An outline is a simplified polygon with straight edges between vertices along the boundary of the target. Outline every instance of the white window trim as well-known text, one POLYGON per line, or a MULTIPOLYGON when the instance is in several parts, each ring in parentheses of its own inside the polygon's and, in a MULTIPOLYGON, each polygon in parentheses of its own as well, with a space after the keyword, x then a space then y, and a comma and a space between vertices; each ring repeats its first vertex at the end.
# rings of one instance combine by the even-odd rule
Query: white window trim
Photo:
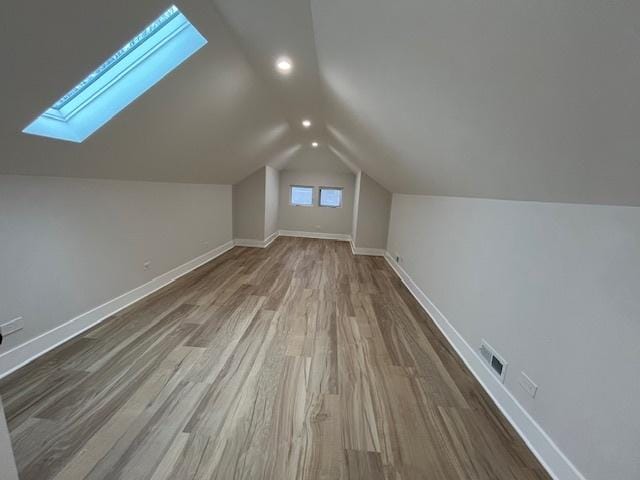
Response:
POLYGON ((342 187, 338 187, 322 186, 318 188, 318 204, 320 207, 327 208, 342 208, 343 204, 343 200, 344 188, 342 187), (321 193, 323 189, 328 190, 339 190, 341 191, 340 198, 340 204, 337 206, 327 205, 323 205, 321 204, 321 200, 322 196, 321 193))
POLYGON ((289 205, 296 207, 313 207, 314 205, 315 188, 313 186, 293 184, 289 186, 289 205), (303 204, 293 203, 292 198, 292 194, 293 188, 307 188, 311 189, 311 204, 303 204))

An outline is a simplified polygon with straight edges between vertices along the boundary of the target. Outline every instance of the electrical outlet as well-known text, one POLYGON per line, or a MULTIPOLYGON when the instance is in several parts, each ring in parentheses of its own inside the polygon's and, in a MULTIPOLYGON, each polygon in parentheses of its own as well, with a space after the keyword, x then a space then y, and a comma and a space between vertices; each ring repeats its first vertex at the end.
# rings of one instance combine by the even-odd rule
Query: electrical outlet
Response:
POLYGON ((144 269, 147 270, 150 268, 151 262, 149 261, 145 261, 143 265, 144 269))
POLYGON ((5 337, 18 331, 23 329, 23 317, 18 317, 14 319, 1 325, 0 326, 0 334, 5 337))
POLYGON ((537 392, 538 386, 523 372, 521 372, 518 381, 521 387, 534 399, 537 392))

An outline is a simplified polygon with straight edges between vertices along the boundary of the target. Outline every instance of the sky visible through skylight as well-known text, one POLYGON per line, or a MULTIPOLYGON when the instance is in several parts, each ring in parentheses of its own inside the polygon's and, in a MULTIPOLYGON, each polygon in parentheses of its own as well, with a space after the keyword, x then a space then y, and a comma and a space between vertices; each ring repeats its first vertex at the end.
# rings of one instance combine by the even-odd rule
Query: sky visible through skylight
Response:
POLYGON ((103 74, 113 65, 118 62, 126 55, 149 37, 155 31, 163 26, 166 22, 179 13, 178 7, 172 6, 166 11, 151 24, 126 44, 99 67, 52 105, 53 109, 59 110, 103 74))
POLYGON ((208 42, 176 7, 171 6, 156 19, 34 120, 23 132, 48 137, 77 142, 81 142, 107 122, 208 42))

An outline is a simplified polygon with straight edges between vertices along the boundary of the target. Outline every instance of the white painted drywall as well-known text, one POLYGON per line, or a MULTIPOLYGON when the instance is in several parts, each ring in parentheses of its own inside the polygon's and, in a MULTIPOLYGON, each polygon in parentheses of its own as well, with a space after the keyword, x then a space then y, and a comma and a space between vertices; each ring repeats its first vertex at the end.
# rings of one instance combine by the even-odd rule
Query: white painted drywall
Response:
POLYGON ((233 185, 233 234, 235 239, 247 239, 264 240, 265 226, 265 167, 262 167, 252 174, 238 183, 233 185))
POLYGON ((266 238, 278 231, 278 218, 279 196, 279 171, 269 166, 265 166, 265 228, 264 237, 266 238))
POLYGON ((351 233, 353 209, 355 176, 350 173, 339 173, 283 170, 280 175, 279 229, 284 230, 338 234, 344 234, 348 235, 351 233), (338 208, 318 207, 319 186, 336 187, 343 187, 342 206, 338 208), (314 203, 312 207, 290 205, 290 185, 314 186, 314 203))
POLYGON ((387 190, 362 171, 358 176, 357 187, 358 195, 356 203, 354 218, 355 231, 354 244, 357 248, 364 248, 385 249, 387 244, 388 230, 392 196, 387 190))
POLYGON ((16 176, 0 176, 0 324, 22 315, 25 328, 5 338, 0 350, 1 354, 170 270, 231 240, 231 186, 16 176), (142 265, 147 261, 151 262, 147 270, 142 265))
POLYGON ((509 362, 506 386, 587 479, 626 480, 640 478, 640 425, 638 368, 640 361, 640 208, 401 195, 394 194, 387 251, 402 256, 401 265, 449 321, 475 349, 483 337, 509 362), (517 383, 519 371, 524 371, 540 386, 536 398, 531 399, 517 383))

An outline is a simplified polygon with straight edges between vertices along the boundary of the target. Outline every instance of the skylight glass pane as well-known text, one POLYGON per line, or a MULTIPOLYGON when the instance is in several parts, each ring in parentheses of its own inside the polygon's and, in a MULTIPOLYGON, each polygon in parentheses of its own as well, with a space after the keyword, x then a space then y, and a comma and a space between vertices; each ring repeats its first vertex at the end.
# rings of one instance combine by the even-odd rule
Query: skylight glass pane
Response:
POLYGON ((176 7, 172 6, 138 34, 77 85, 64 95, 22 131, 26 133, 77 142, 81 142, 107 122, 208 42, 176 7))
POLYGON ((291 205, 312 206, 313 204, 313 188, 304 186, 291 186, 291 205))
POLYGON ((327 207, 341 207, 342 189, 336 188, 326 188, 324 187, 320 189, 320 206, 327 207))

